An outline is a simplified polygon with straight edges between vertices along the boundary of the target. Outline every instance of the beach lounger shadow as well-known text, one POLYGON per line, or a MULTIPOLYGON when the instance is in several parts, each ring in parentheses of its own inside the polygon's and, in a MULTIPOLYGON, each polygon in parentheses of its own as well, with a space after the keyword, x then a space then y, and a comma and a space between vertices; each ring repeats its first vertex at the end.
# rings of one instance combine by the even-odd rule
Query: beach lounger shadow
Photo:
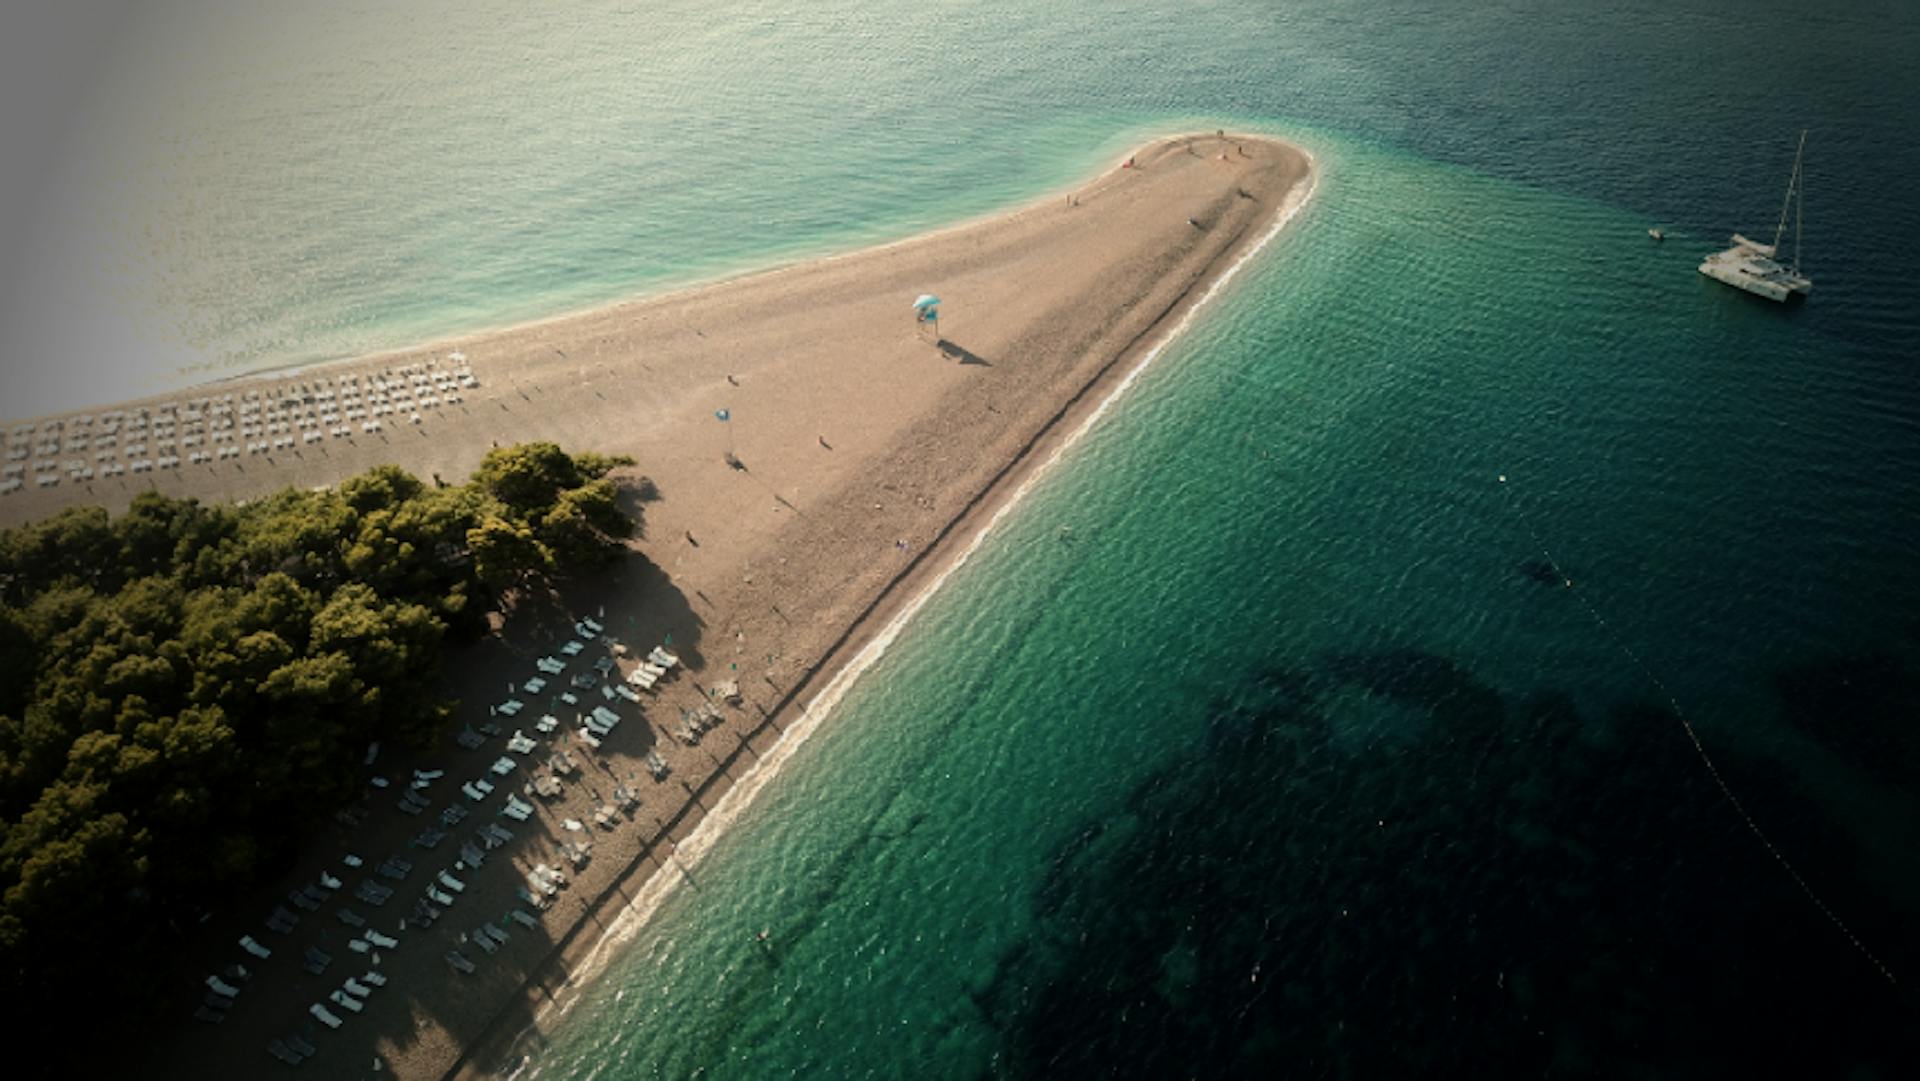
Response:
POLYGON ((989 361, 952 341, 942 338, 937 344, 938 348, 945 354, 958 360, 963 364, 969 365, 992 366, 989 361))

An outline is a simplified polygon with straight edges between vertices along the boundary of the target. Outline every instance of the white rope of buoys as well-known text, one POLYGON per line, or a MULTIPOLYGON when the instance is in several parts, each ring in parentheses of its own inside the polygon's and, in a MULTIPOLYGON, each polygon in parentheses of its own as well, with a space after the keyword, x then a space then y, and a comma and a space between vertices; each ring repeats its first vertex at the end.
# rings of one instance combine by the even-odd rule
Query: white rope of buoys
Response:
MULTIPOLYGON (((1716 765, 1697 732, 1686 716, 1676 696, 1649 664, 1640 657, 1583 592, 1575 590, 1573 581, 1564 574, 1540 535, 1524 517, 1516 515, 1553 572, 1621 652, 1632 662, 1667 701, 1699 758, 1724 798, 1767 852, 1815 907, 1889 983, 1898 988, 1899 982, 1892 970, 1856 935, 1850 927, 1816 892, 1786 855, 1774 843, 1744 806, 1716 765)), ((1508 483, 1507 475, 1499 474, 1498 481, 1503 486, 1508 483)))

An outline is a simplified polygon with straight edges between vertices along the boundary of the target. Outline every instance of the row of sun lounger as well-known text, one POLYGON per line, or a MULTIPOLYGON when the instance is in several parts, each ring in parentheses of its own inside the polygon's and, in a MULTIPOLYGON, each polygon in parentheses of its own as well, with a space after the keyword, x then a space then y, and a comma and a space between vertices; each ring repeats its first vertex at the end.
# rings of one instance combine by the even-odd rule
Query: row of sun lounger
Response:
MULTIPOLYGON (((164 447, 194 447, 207 440, 229 443, 246 439, 250 453, 292 445, 291 434, 297 426, 308 443, 322 437, 323 427, 337 436, 350 434, 352 423, 359 422, 363 431, 379 430, 379 417, 406 411, 415 424, 421 420, 419 409, 462 402, 459 390, 476 388, 480 384, 469 368, 396 380, 376 379, 367 383, 364 402, 357 376, 345 377, 338 390, 297 388, 283 393, 250 391, 254 398, 236 404, 226 399, 201 399, 104 413, 16 426, 7 437, 7 459, 19 462, 38 454, 44 465, 59 455, 99 449, 105 455, 126 434, 130 454, 141 454, 149 437, 164 447)), ((220 458, 237 455, 237 448, 221 448, 220 458)), ((178 457, 166 456, 162 460, 178 464, 178 457)))
POLYGON ((327 1003, 350 1015, 360 1013, 364 1008, 364 1000, 370 997, 374 990, 387 982, 385 976, 371 969, 367 974, 359 979, 348 977, 339 988, 329 993, 324 1003, 315 1003, 310 1009, 310 1014, 330 1028, 341 1028, 341 1018, 329 1009, 327 1003))
MULTIPOLYGON (((331 1029, 362 1008, 382 978, 375 969, 365 977, 349 980, 310 1007, 309 1014, 331 1029)), ((416 901, 413 918, 428 924, 458 900, 467 885, 448 870, 437 871, 416 901)), ((513 831, 492 821, 461 843, 461 867, 481 867, 488 852, 514 839, 513 831)), ((335 912, 337 920, 360 934, 348 944, 356 954, 397 947, 398 940, 369 927, 366 917, 344 905, 335 912)), ((566 881, 566 874, 542 863, 518 892, 529 904, 541 909, 566 881)), ((432 808, 427 794, 444 770, 415 770, 398 803, 405 813, 423 814, 432 808)), ((294 891, 287 900, 297 908, 315 912, 345 883, 331 874, 323 874, 319 882, 294 891)), ((520 729, 508 740, 507 751, 487 768, 490 775, 504 778, 520 765, 516 758, 536 751, 539 742, 520 729)), ((559 778, 579 771, 568 752, 558 748, 546 761, 552 772, 538 775, 529 789, 558 792, 559 778)), ((615 710, 597 704, 581 718, 583 736, 605 736, 624 719, 615 710)), ((638 796, 624 784, 614 788, 614 803, 597 808, 593 818, 603 829, 617 826, 619 808, 632 808, 638 796)), ((541 693, 568 665, 555 656, 539 661, 540 674, 517 688, 527 694, 541 693)), ((275 1057, 294 1065, 313 1054, 312 1046, 293 1036, 274 1041, 269 1050, 275 1057)), ((469 934, 466 940, 491 954, 508 942, 505 928, 486 923, 469 934)), ((392 897, 393 888, 369 877, 356 884, 353 896, 377 908, 392 897)), ((492 725, 465 728, 455 739, 461 746, 476 750, 500 730, 492 725)), ((412 870, 412 863, 393 855, 372 870, 396 883, 412 870)), ((533 816, 534 805, 509 792, 500 814, 522 822, 533 816)), ((564 842, 561 853, 578 868, 590 859, 591 840, 583 838, 564 842)), ((640 670, 655 680, 678 661, 658 647, 640 670)), ((495 784, 484 777, 463 783, 462 790, 476 804, 490 797, 495 784)), ((292 930, 300 917, 282 906, 269 918, 269 926, 284 933, 292 930)), ((317 947, 306 950, 306 967, 317 975, 324 972, 333 959, 317 947)), ((445 955, 449 965, 465 975, 477 970, 471 959, 457 948, 445 955)), ((605 631, 596 620, 582 618, 573 629, 589 642, 605 631)), ((417 847, 434 848, 446 835, 430 826, 413 840, 417 847)), ((444 807, 438 818, 449 829, 468 813, 457 803, 444 807)), ((513 696, 489 712, 512 716, 524 709, 525 703, 513 696)), ((618 696, 637 703, 640 697, 624 684, 601 690, 610 700, 618 696)), ((507 917, 529 928, 539 928, 539 920, 524 909, 513 909, 507 917)), ((249 937, 242 938, 242 947, 262 960, 272 952, 249 937)), ((548 713, 533 727, 544 736, 558 729, 558 720, 548 713)), ((584 652, 584 643, 575 639, 560 647, 560 655, 570 658, 584 652)), ((657 777, 665 775, 665 762, 656 753, 649 756, 649 770, 657 777)), ((214 993, 230 1003, 233 985, 224 983, 214 993)), ((601 658, 596 666, 602 673, 612 670, 612 658, 601 658)), ((562 692, 563 701, 578 704, 571 692, 562 692)), ((569 819, 566 826, 579 831, 581 824, 569 819)), ((220 1006, 201 1007, 216 1014, 220 1006)), ((349 866, 362 865, 356 856, 349 866)))
MULTIPOLYGON (((33 462, 34 482, 40 488, 58 486, 63 476, 70 481, 81 482, 163 470, 176 470, 183 466, 209 465, 251 455, 260 455, 295 448, 296 440, 290 435, 280 435, 271 438, 247 441, 244 447, 230 443, 209 450, 187 449, 184 459, 171 444, 164 445, 167 452, 146 456, 144 445, 129 446, 127 461, 115 461, 118 451, 107 449, 95 451, 92 464, 83 458, 60 460, 42 459, 33 462)), ((350 438, 353 433, 352 425, 336 425, 330 428, 303 431, 299 442, 309 444, 318 442, 330 435, 335 438, 350 438)), ((21 468, 9 471, 0 483, 0 496, 25 487, 26 462, 15 462, 21 468)), ((385 428, 380 420, 369 420, 359 425, 363 434, 376 434, 385 428)), ((180 443, 183 448, 193 447, 198 441, 191 436, 180 443)), ((416 412, 410 416, 411 423, 421 423, 421 415, 416 412)))
POLYGON ((292 1041, 298 1037, 292 1039, 286 1038, 273 1040, 268 1046, 269 1054, 290 1066, 298 1066, 308 1057, 318 1051, 303 1040, 297 1041, 307 1049, 303 1052, 297 1049, 292 1041))
POLYGON ((337 401, 350 408, 364 394, 370 402, 412 397, 415 393, 477 388, 479 383, 470 366, 459 362, 452 370, 411 365, 370 375, 314 376, 311 381, 242 392, 238 400, 233 393, 107 411, 15 425, 7 435, 9 445, 58 446, 62 438, 70 441, 148 430, 169 432, 178 427, 191 431, 204 427, 221 428, 256 426, 266 417, 311 406, 329 409, 337 401))
POLYGON ((244 983, 252 976, 244 966, 235 964, 229 966, 223 974, 210 975, 205 982, 210 991, 195 1012, 196 1019, 209 1023, 221 1023, 235 1003, 244 983))

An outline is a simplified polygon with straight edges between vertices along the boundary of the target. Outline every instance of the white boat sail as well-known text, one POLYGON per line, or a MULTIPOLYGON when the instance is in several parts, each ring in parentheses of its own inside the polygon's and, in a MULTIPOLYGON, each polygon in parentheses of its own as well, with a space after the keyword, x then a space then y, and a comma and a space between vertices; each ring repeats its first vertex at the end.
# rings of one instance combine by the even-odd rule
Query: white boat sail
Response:
POLYGON ((1799 270, 1802 195, 1803 191, 1802 157, 1806 135, 1803 130, 1773 243, 1764 244, 1735 233, 1732 238, 1734 247, 1708 256, 1699 268, 1701 273, 1751 293, 1779 302, 1810 293, 1813 282, 1799 270), (1778 261, 1779 247, 1791 211, 1795 227, 1793 259, 1785 265, 1778 261))

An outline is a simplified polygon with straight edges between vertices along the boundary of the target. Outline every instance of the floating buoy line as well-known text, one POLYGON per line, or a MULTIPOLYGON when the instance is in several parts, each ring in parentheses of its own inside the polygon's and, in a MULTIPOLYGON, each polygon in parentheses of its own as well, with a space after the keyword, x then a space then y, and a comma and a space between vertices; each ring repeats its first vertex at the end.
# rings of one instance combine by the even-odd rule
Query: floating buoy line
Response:
MULTIPOLYGON (((1767 852, 1811 903, 1897 991, 1901 986, 1894 973, 1816 891, 1782 850, 1775 844, 1745 807, 1712 759, 1698 733, 1687 717, 1676 695, 1650 666, 1613 627, 1599 610, 1561 569, 1541 536, 1523 516, 1515 514, 1566 591, 1574 597, 1613 643, 1641 672, 1666 700, 1701 762, 1724 798, 1767 852)), ((1508 483, 1508 475, 1500 474, 1497 479, 1503 487, 1508 483)))

